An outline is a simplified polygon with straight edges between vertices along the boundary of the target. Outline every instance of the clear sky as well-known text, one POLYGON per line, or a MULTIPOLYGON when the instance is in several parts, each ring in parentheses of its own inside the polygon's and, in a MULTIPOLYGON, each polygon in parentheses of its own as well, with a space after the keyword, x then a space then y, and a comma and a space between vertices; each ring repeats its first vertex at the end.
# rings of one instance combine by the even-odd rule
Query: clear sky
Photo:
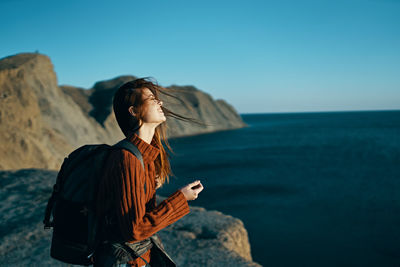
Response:
POLYGON ((400 109, 400 0, 354 0, 308 1, 292 0, 261 1, 175 0, 155 1, 93 1, 86 0, 48 1, 0 0, 0 37, 0 58, 18 53, 38 51, 49 56, 54 64, 59 83, 89 88, 97 81, 110 79, 120 75, 153 76, 162 85, 192 85, 212 95, 214 99, 222 98, 230 103, 241 113, 400 109))

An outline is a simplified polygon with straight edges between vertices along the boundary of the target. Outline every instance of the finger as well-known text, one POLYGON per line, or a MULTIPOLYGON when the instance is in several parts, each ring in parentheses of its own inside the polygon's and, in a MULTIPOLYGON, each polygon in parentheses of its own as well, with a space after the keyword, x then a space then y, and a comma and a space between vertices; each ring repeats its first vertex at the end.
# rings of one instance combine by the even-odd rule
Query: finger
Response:
POLYGON ((196 195, 200 193, 204 188, 200 183, 200 187, 199 187, 195 189, 192 190, 196 193, 196 195))
POLYGON ((200 180, 197 180, 189 184, 188 185, 190 188, 199 184, 200 182, 200 180))

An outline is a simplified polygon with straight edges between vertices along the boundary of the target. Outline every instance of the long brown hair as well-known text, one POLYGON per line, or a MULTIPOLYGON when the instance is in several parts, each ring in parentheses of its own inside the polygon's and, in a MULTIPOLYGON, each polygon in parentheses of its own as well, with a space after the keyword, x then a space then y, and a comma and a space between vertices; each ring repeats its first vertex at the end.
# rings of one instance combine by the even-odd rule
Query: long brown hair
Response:
MULTIPOLYGON (((183 102, 179 97, 168 92, 172 92, 176 90, 165 88, 152 81, 148 76, 130 81, 120 86, 114 95, 113 104, 114 113, 119 126, 124 134, 127 138, 131 137, 142 125, 143 110, 143 104, 142 95, 143 89, 148 88, 153 94, 156 99, 159 99, 160 93, 170 96, 183 102), (132 105, 136 115, 132 116, 128 110, 132 105)), ((167 140, 166 132, 167 126, 165 121, 156 127, 153 139, 160 150, 160 155, 156 158, 155 163, 156 174, 161 185, 169 181, 169 177, 172 173, 169 161, 169 155, 164 147, 163 142, 170 152, 174 152, 173 151, 167 140)), ((166 117, 167 116, 173 117, 179 120, 190 122, 205 126, 206 124, 200 121, 177 114, 163 106, 161 107, 166 117)))

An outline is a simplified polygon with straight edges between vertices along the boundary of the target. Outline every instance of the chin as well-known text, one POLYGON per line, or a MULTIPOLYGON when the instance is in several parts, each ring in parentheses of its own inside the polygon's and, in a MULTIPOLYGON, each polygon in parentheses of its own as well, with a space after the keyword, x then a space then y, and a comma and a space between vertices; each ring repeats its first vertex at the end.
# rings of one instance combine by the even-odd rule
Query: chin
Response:
POLYGON ((161 124, 165 122, 166 120, 165 116, 164 118, 161 118, 158 122, 158 124, 161 124))

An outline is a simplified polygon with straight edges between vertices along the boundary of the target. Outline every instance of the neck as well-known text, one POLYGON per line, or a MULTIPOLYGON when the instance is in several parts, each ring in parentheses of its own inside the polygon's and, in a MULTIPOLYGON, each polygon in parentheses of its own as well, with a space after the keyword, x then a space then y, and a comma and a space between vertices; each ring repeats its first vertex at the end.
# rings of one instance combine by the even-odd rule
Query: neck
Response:
POLYGON ((139 137, 147 143, 150 144, 153 138, 155 131, 155 129, 157 125, 150 125, 146 123, 144 123, 140 128, 140 129, 135 132, 139 137))

